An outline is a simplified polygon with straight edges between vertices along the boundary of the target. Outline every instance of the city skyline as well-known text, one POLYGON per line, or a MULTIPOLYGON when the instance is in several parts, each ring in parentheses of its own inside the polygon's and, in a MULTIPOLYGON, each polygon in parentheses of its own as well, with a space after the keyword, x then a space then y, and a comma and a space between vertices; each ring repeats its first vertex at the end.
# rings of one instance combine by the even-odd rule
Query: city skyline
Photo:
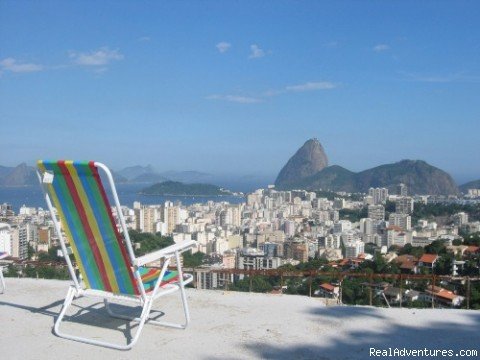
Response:
POLYGON ((407 159, 421 159, 450 173, 459 184, 480 178, 478 135, 480 124, 475 106, 480 82, 480 29, 476 26, 480 5, 472 2, 380 2, 356 3, 295 2, 261 3, 184 2, 178 3, 123 2, 82 3, 51 1, 39 3, 5 1, 0 4, 0 117, 4 125, 0 147, 0 165, 14 166, 22 162, 33 164, 37 158, 70 158, 102 161, 114 169, 151 164, 161 171, 197 170, 215 174, 257 174, 274 179, 284 164, 307 139, 317 137, 324 147, 330 162, 355 171, 407 159))

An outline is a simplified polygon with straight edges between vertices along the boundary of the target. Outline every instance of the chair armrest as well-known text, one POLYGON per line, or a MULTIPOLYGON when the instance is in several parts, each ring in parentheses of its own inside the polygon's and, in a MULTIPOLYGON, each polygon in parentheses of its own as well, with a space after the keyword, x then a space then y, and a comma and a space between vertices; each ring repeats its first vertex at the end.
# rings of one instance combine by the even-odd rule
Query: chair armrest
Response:
POLYGON ((192 240, 189 240, 169 246, 160 250, 144 255, 138 258, 134 259, 133 265, 138 266, 142 266, 153 261, 166 257, 174 255, 176 251, 183 252, 189 250, 197 246, 196 242, 192 240))

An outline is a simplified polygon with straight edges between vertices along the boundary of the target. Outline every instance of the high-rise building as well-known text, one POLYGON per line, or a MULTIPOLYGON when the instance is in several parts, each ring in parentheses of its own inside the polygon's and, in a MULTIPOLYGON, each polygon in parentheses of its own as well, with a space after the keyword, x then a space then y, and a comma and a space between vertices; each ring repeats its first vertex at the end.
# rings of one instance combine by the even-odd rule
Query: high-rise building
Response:
POLYGON ((25 225, 17 226, 12 228, 12 235, 11 240, 12 251, 11 255, 16 258, 22 259, 23 260, 28 258, 28 247, 29 227, 25 225))
POLYGON ((453 217, 455 226, 461 226, 467 224, 469 220, 469 216, 468 213, 462 212, 458 212, 460 213, 456 213, 453 217))
POLYGON ((375 233, 374 220, 373 220, 370 218, 363 218, 361 219, 360 220, 360 232, 364 234, 371 235, 375 233))
POLYGON ((388 189, 384 188, 370 188, 368 194, 370 196, 373 198, 373 203, 376 204, 385 204, 387 199, 388 199, 388 189))
POLYGON ((169 234, 173 233, 175 227, 179 222, 179 208, 178 206, 174 206, 172 202, 167 201, 166 203, 165 201, 164 213, 163 211, 164 216, 163 217, 164 221, 167 225, 167 233, 169 234))
POLYGON ((334 224, 334 227, 333 232, 336 233, 342 233, 352 229, 352 224, 350 221, 346 220, 341 220, 334 224))
POLYGON ((403 230, 406 231, 411 229, 411 217, 407 214, 403 214, 391 213, 389 216, 389 225, 392 225, 397 226, 403 230))
POLYGON ((290 220, 286 220, 284 224, 284 230, 286 237, 293 237, 295 234, 295 228, 296 226, 294 221, 290 220))
POLYGON ((385 220, 385 209, 383 205, 369 205, 368 208, 368 218, 369 218, 373 220, 378 220, 382 221, 385 220))
POLYGON ((408 196, 408 189, 407 185, 401 183, 397 185, 397 193, 398 195, 403 197, 408 196))
POLYGON ((328 248, 339 249, 341 245, 341 236, 337 234, 330 234, 325 237, 325 248, 328 248))
POLYGON ((285 248, 285 257, 288 258, 301 261, 301 262, 305 262, 308 261, 308 245, 306 241, 299 240, 297 241, 292 241, 286 242, 284 246, 285 248))
POLYGON ((398 197, 395 201, 395 212, 401 214, 410 214, 413 212, 414 208, 414 202, 413 198, 405 196, 401 196, 403 197, 398 197))
POLYGON ((260 250, 264 252, 264 256, 267 257, 280 257, 283 252, 284 251, 280 250, 281 244, 277 243, 266 242, 260 245, 260 250))
POLYGON ((355 258, 359 256, 360 254, 364 253, 364 249, 365 243, 364 245, 363 241, 357 239, 352 241, 345 244, 345 257, 348 258, 355 258))
POLYGON ((8 224, 4 223, 0 223, 0 252, 5 252, 9 254, 10 255, 12 255, 12 238, 11 240, 12 235, 11 228, 8 224))

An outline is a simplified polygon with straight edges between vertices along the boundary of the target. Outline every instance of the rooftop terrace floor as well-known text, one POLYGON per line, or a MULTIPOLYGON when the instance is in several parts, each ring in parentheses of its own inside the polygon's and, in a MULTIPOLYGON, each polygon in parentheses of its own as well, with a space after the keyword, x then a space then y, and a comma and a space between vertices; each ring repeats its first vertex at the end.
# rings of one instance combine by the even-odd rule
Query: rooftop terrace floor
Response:
MULTIPOLYGON (((457 352, 462 349, 475 349, 480 352, 480 311, 411 309, 335 306, 326 307, 321 299, 286 295, 270 295, 189 289, 187 293, 191 312, 191 323, 186 330, 169 329, 147 324, 136 346, 131 351, 119 351, 80 343, 56 337, 52 332, 54 320, 58 314, 69 284, 64 281, 25 279, 7 279, 7 292, 0 295, 0 359, 9 359, 141 359, 250 359, 254 358, 277 359, 369 359, 369 348, 445 349, 457 352)), ((76 306, 62 329, 76 334, 125 343, 127 338, 135 328, 135 324, 111 318, 107 315, 101 300, 83 298, 75 301, 76 306)), ((165 321, 181 319, 181 304, 178 293, 156 301, 155 309, 166 312, 165 321)))

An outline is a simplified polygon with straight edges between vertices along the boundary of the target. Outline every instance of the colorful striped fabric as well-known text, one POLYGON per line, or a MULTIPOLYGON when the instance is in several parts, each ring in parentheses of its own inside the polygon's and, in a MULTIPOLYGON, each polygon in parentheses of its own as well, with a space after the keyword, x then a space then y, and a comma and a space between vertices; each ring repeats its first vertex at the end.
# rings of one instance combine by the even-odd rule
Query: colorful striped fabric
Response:
MULTIPOLYGON (((146 292, 153 290, 160 274, 161 269, 141 267, 139 270, 142 280, 146 292)), ((169 283, 174 282, 178 280, 178 272, 176 271, 167 270, 165 273, 160 286, 163 286, 169 283)))
MULTIPOLYGON (((102 290, 118 294, 138 295, 139 291, 133 273, 125 244, 118 230, 113 218, 110 205, 97 168, 93 162, 76 162, 75 161, 38 161, 37 165, 43 179, 46 172, 54 176, 52 180, 43 182, 47 192, 58 212, 63 228, 72 248, 75 259, 87 288, 102 290)), ((153 272, 142 270, 146 280, 145 289, 153 288, 155 282, 153 272)), ((46 179, 52 176, 46 175, 46 179)))

